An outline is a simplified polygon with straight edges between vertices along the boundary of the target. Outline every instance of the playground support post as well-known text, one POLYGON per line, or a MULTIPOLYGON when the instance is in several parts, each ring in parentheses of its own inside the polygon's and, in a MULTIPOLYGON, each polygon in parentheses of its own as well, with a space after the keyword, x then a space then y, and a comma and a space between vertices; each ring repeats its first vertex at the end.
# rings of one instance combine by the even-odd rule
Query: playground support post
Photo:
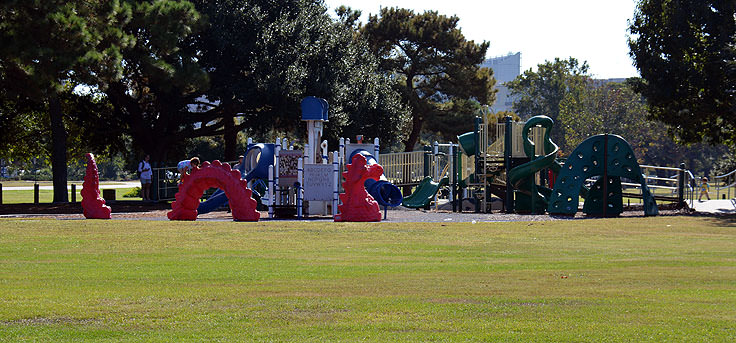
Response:
POLYGON ((274 216, 274 169, 273 165, 270 165, 268 169, 269 169, 268 174, 269 174, 268 187, 268 208, 269 218, 273 218, 274 216))
POLYGON ((274 171, 274 193, 275 195, 274 202, 277 206, 281 204, 281 197, 279 177, 280 171, 279 172, 280 161, 280 157, 281 143, 282 143, 280 138, 277 138, 276 143, 274 147, 274 163, 273 167, 274 171))
MULTIPOLYGON (((505 165, 507 176, 510 169, 511 169, 512 137, 512 116, 506 116, 505 119, 504 150, 504 167, 505 165)), ((506 188, 506 198, 505 205, 506 213, 514 213, 514 196, 513 187, 507 179, 506 188)))
POLYGON ((304 147, 304 152, 303 157, 304 163, 305 163, 309 164, 311 160, 310 157, 311 157, 309 153, 310 149, 310 145, 309 144, 305 144, 304 147))
POLYGON ((427 177, 431 175, 431 168, 432 148, 429 146, 424 145, 426 146, 423 147, 424 153, 424 160, 423 177, 427 177))
POLYGON ((339 162, 340 164, 338 153, 336 150, 333 154, 333 190, 332 209, 332 213, 333 217, 337 215, 337 210, 339 202, 339 162))
POLYGON ((685 163, 681 163, 680 165, 680 169, 678 173, 678 207, 682 208, 686 206, 685 199, 684 201, 685 185, 685 163))
POLYGON ((304 161, 303 157, 298 159, 297 173, 296 191, 297 219, 302 219, 303 213, 303 197, 302 193, 303 175, 303 169, 304 161))
POLYGON ((603 183, 602 187, 603 193, 603 218, 607 217, 607 209, 609 205, 608 184, 608 139, 609 135, 604 133, 603 161, 603 183))
POLYGON ((455 172, 454 159, 454 145, 451 141, 449 145, 448 164, 450 167, 450 171, 451 175, 450 180, 449 194, 449 198, 453 205, 453 212, 457 211, 456 210, 456 205, 454 201, 454 188, 456 187, 457 177, 455 172))
POLYGON ((376 163, 380 163, 379 155, 380 149, 380 142, 378 137, 374 138, 374 158, 376 161, 376 163))
POLYGON ((322 157, 322 164, 327 164, 329 163, 328 148, 328 144, 327 140, 323 140, 320 145, 321 149, 322 157))
POLYGON ((340 157, 339 161, 342 165, 345 161, 345 138, 340 138, 339 143, 339 153, 340 157))
MULTIPOLYGON (((439 156, 439 143, 436 141, 434 141, 433 146, 433 160, 434 158, 433 178, 436 182, 440 182, 440 176, 439 163, 440 165, 439 156)), ((436 192, 434 196, 435 209, 437 209, 439 197, 439 192, 436 192)))

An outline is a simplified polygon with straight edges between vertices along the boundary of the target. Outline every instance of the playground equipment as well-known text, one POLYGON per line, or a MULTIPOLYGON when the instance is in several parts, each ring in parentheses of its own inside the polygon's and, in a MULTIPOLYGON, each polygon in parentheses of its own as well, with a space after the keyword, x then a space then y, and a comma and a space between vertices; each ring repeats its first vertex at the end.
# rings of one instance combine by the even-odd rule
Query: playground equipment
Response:
MULTIPOLYGON (((376 201, 380 205, 386 207, 394 207, 402 204, 403 198, 400 189, 388 181, 383 172, 383 167, 381 166, 382 172, 377 179, 370 178, 365 181, 364 185, 367 191, 376 201)), ((377 161, 373 155, 364 149, 356 149, 350 153, 349 161, 353 160, 354 156, 361 155, 365 158, 368 165, 379 165, 377 161)))
MULTIPOLYGON (((243 162, 238 170, 241 177, 248 181, 255 179, 268 179, 268 169, 274 162, 274 157, 273 153, 275 148, 275 144, 249 144, 243 162)), ((197 211, 200 214, 208 213, 228 204, 228 200, 227 196, 223 190, 218 189, 205 201, 199 204, 197 211)), ((258 202, 261 197, 260 193, 251 194, 258 202)), ((254 192, 253 187, 250 192, 254 192)))
POLYGON ((378 180, 383 173, 383 168, 378 164, 369 164, 363 154, 356 153, 351 160, 352 163, 347 165, 347 171, 342 174, 345 180, 342 184, 345 192, 340 194, 340 199, 343 203, 338 206, 338 214, 333 217, 336 222, 350 221, 348 222, 372 222, 381 220, 381 215, 379 205, 370 194, 366 191, 365 182, 369 179, 378 180))
MULTIPOLYGON (((307 122, 308 138, 302 150, 295 150, 290 147, 287 140, 278 138, 275 143, 254 143, 249 139, 246 153, 239 171, 250 186, 253 197, 268 208, 270 218, 295 216, 301 218, 306 215, 337 215, 339 201, 340 171, 345 169, 345 162, 357 154, 363 155, 368 165, 378 165, 379 142, 376 138, 372 144, 355 143, 351 144, 349 139, 340 139, 340 149, 328 155, 327 141, 320 142, 324 124, 328 119, 328 105, 325 100, 314 97, 307 97, 301 102, 302 120, 307 122)), ((386 207, 398 206, 401 202, 401 192, 383 176, 376 180, 367 180, 364 186, 373 196, 379 205, 386 207)), ((205 213, 221 207, 229 201, 223 191, 217 190, 209 199, 198 206, 199 213, 205 213)))
POLYGON ((227 196, 234 221, 258 221, 261 215, 256 209, 256 202, 252 197, 252 192, 247 186, 247 182, 241 179, 239 171, 231 169, 229 165, 216 160, 211 163, 205 161, 200 168, 193 169, 190 174, 182 175, 179 191, 176 195, 176 200, 172 204, 172 210, 167 215, 170 220, 196 220, 198 214, 199 200, 207 188, 220 188, 227 196))
POLYGON ((81 191, 83 212, 86 219, 111 219, 111 208, 105 205, 105 200, 100 196, 99 185, 99 175, 97 166, 93 154, 87 153, 85 156, 87 160, 86 173, 84 178, 83 187, 81 191))
POLYGON ((551 193, 551 189, 537 184, 536 177, 537 173, 545 169, 550 169, 557 176, 561 167, 556 159, 559 148, 550 138, 550 132, 554 122, 552 119, 546 116, 535 116, 528 120, 525 124, 522 131, 522 135, 525 153, 530 161, 517 166, 507 172, 507 176, 508 182, 513 186, 515 195, 514 208, 516 212, 527 213, 534 213, 543 214, 547 207, 547 201, 551 193), (544 128, 543 149, 543 155, 538 157, 535 155, 535 144, 529 137, 529 132, 536 127, 540 127, 544 128))
POLYGON ((448 178, 441 178, 439 182, 435 182, 433 178, 428 176, 424 178, 411 194, 403 199, 403 206, 410 208, 429 208, 432 202, 435 201, 437 194, 442 187, 448 185, 448 178))
POLYGON ((621 178, 626 178, 640 184, 642 192, 645 216, 653 216, 658 214, 657 205, 648 188, 640 167, 630 146, 621 136, 605 134, 591 137, 582 142, 572 153, 566 162, 557 180, 547 209, 550 214, 557 214, 574 215, 578 209, 578 198, 584 182, 591 177, 599 176, 587 195, 583 210, 587 214, 607 216, 617 216, 623 211, 621 178))

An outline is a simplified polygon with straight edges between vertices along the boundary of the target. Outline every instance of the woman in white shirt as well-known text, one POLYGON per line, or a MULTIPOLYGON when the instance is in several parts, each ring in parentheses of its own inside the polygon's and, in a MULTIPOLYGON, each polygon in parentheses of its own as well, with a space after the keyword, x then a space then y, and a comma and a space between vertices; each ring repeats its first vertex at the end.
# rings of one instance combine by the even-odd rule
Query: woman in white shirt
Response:
POLYGON ((141 190, 141 194, 143 201, 150 201, 150 189, 152 181, 152 170, 149 161, 151 157, 147 154, 141 162, 139 162, 138 171, 140 174, 141 190))

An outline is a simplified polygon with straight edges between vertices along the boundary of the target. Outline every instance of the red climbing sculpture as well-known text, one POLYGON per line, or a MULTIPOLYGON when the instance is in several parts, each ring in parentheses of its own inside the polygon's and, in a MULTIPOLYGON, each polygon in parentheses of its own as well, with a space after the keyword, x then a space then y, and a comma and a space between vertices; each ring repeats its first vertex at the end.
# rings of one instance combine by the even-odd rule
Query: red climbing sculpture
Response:
POLYGON ((335 222, 372 222, 381 221, 381 216, 380 209, 378 204, 371 195, 367 193, 364 184, 367 179, 371 179, 378 180, 383 173, 383 167, 378 164, 368 165, 365 157, 360 154, 355 154, 352 159, 352 163, 347 165, 347 171, 342 174, 345 179, 343 186, 345 192, 339 195, 342 202, 338 207, 339 212, 335 217, 335 222))
POLYGON ((87 153, 86 156, 87 160, 86 173, 84 178, 83 187, 81 191, 83 212, 86 219, 111 219, 111 208, 105 205, 105 200, 100 196, 99 185, 99 174, 94 157, 91 153, 87 153))
POLYGON ((224 191, 229 201, 233 219, 237 221, 258 221, 261 215, 256 209, 257 203, 252 197, 252 191, 247 188, 247 181, 241 179, 239 170, 232 170, 229 164, 223 164, 217 160, 211 163, 205 161, 200 168, 193 169, 189 175, 182 175, 179 191, 175 196, 176 200, 172 204, 172 210, 167 215, 170 220, 196 220, 198 214, 197 209, 199 205, 199 201, 204 191, 210 188, 218 188, 224 191))

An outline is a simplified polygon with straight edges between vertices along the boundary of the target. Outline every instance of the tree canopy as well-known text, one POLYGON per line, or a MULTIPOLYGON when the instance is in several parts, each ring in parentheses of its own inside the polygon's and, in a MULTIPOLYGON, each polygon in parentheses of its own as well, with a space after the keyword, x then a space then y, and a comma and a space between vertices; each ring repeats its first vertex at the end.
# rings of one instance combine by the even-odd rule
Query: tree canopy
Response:
POLYGON ((319 2, 304 0, 281 1, 277 4, 266 0, 233 0, 211 1, 198 0, 191 3, 182 2, 171 8, 168 28, 147 20, 145 15, 136 15, 127 31, 150 43, 124 50, 125 68, 124 78, 105 90, 122 117, 127 118, 133 138, 157 161, 181 157, 185 140, 202 136, 225 136, 225 158, 234 158, 238 132, 244 129, 261 136, 277 131, 300 139, 304 133, 299 104, 305 96, 310 95, 326 98, 330 104, 330 121, 326 135, 335 141, 340 135, 358 133, 380 138, 389 144, 399 138, 406 112, 398 96, 390 89, 391 79, 377 73, 377 63, 363 42, 356 39, 352 28, 330 18, 319 2), (156 27, 156 31, 145 28, 156 27))
POLYGON ((736 143, 736 2, 707 0, 698 1, 678 0, 641 0, 629 28, 631 35, 629 42, 631 56, 641 76, 635 87, 645 98, 650 107, 651 117, 665 123, 683 142, 698 142, 703 140, 713 143, 736 143))
POLYGON ((491 69, 478 67, 484 60, 489 43, 485 42, 479 44, 466 40, 458 26, 458 17, 441 15, 434 11, 429 11, 419 14, 407 9, 395 8, 382 8, 379 14, 371 16, 361 31, 380 60, 380 67, 383 72, 398 80, 397 89, 411 109, 411 125, 408 136, 404 141, 406 151, 413 150, 427 121, 448 120, 442 116, 462 115, 469 108, 475 107, 466 105, 468 100, 473 100, 482 105, 491 104, 495 101, 495 80, 491 69), (448 106, 449 101, 454 105, 448 106))
MULTIPOLYGON (((130 43, 129 37, 119 28, 130 19, 130 8, 128 4, 117 0, 27 1, 10 0, 0 3, 0 85, 3 89, 1 101, 5 104, 29 104, 24 108, 18 108, 27 114, 40 109, 47 111, 51 141, 51 157, 54 186, 54 202, 65 202, 69 199, 66 187, 67 175, 67 129, 64 124, 64 117, 59 93, 68 81, 93 82, 99 77, 115 78, 119 75, 122 47, 130 43)), ((19 115, 15 110, 0 112, 4 116, 13 116, 17 119, 19 115)))
POLYGON ((668 134, 664 123, 647 119, 648 109, 641 96, 633 90, 632 85, 637 79, 630 79, 623 83, 594 81, 587 82, 581 92, 568 94, 560 103, 560 113, 554 130, 559 131, 565 135, 561 148, 567 154, 573 151, 577 145, 590 136, 605 133, 620 135, 631 145, 640 163, 652 165, 677 166, 681 163, 686 163, 687 168, 697 173, 707 172, 718 158, 723 156, 726 151, 723 146, 714 148, 705 144, 679 145, 668 134))
MULTIPOLYGON (((577 96, 585 87, 590 78, 588 71, 589 67, 587 62, 580 63, 577 59, 571 57, 565 60, 558 58, 538 65, 537 71, 528 70, 514 80, 505 84, 511 91, 511 96, 515 99, 513 105, 514 112, 525 120, 536 115, 546 115, 556 121, 560 112, 560 104, 567 96, 577 96)), ((564 135, 558 130, 553 130, 551 137, 559 144, 563 144, 564 135)))

